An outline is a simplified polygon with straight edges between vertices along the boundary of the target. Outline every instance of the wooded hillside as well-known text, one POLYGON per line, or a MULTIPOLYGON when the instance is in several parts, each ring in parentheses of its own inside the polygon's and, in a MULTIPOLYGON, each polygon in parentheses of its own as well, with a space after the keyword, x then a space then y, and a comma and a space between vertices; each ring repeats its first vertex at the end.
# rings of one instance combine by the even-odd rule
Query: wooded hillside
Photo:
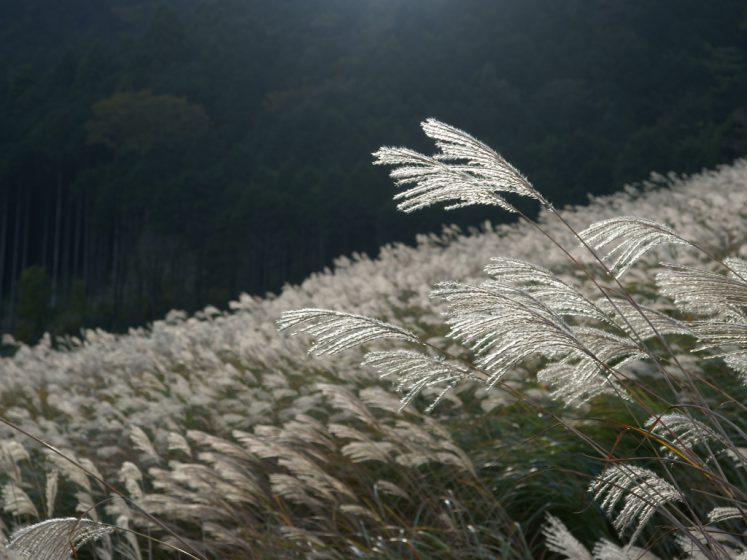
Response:
MULTIPOLYGON (((461 127, 498 148, 557 204, 583 201, 588 193, 608 193, 655 170, 689 172, 734 159, 747 151, 747 21, 743 2, 723 0, 717 4, 680 0, 653 3, 443 0, 289 0, 274 2, 254 0, 67 0, 7 0, 0 8, 0 329, 34 341, 45 329, 59 334, 95 324, 118 330, 156 318, 171 308, 196 309, 208 303, 222 305, 242 291, 261 294, 327 266, 338 255, 360 251, 372 254, 390 240, 412 241, 416 232, 439 230, 444 216, 436 212, 405 218, 393 211, 391 185, 384 172, 370 167, 370 153, 382 144, 419 145, 416 123, 429 114, 461 127)), ((467 210, 450 216, 462 225, 479 224, 488 214, 467 210)))

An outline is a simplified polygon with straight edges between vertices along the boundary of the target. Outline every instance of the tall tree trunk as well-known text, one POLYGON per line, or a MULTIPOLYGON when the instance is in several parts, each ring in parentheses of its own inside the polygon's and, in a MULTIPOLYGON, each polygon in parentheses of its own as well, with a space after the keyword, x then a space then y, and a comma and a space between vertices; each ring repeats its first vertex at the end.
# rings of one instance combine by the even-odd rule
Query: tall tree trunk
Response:
POLYGON ((92 250, 90 235, 90 228, 91 230, 88 206, 88 198, 85 192, 82 196, 83 212, 83 250, 82 275, 86 291, 91 281, 89 276, 90 272, 89 264, 90 254, 92 250))
POLYGON ((10 308, 11 325, 15 325, 15 309, 16 291, 19 272, 20 248, 20 221, 21 205, 20 201, 21 197, 17 193, 16 200, 16 210, 14 218, 14 224, 13 247, 10 299, 9 310, 10 308))
POLYGON ((31 197, 31 193, 28 191, 24 201, 23 221, 22 246, 21 270, 25 269, 28 265, 28 252, 30 236, 30 219, 31 197))
POLYGON ((58 170, 57 183, 57 193, 55 219, 55 228, 53 244, 52 288, 52 300, 51 304, 53 308, 57 306, 60 257, 61 234, 62 192, 62 177, 61 170, 58 170))
POLYGON ((83 223, 83 215, 84 211, 83 206, 83 198, 74 203, 75 209, 75 224, 74 245, 72 261, 72 276, 79 276, 81 268, 80 265, 83 223))
POLYGON ((267 263, 266 244, 264 236, 260 236, 260 253, 258 271, 258 275, 257 284, 261 293, 265 293, 265 283, 267 263))
POLYGON ((72 245, 73 238, 71 213, 70 211, 73 207, 73 202, 67 197, 65 205, 66 210, 63 227, 63 237, 61 253, 61 276, 60 280, 61 292, 60 301, 65 304, 68 302, 69 294, 71 271, 72 245))
POLYGON ((49 250, 50 220, 50 204, 48 200, 44 200, 43 228, 43 232, 41 252, 41 265, 47 268, 48 272, 50 271, 49 262, 49 250))
POLYGON ((119 261, 120 227, 118 223, 115 223, 114 228, 112 242, 111 275, 110 273, 111 299, 111 303, 114 317, 116 317, 118 300, 118 292, 117 287, 119 278, 118 269, 119 261))
POLYGON ((2 323, 4 317, 3 313, 5 300, 5 285, 7 234, 8 230, 8 207, 10 203, 9 198, 8 188, 3 188, 3 198, 1 203, 2 209, 2 219, 0 222, 0 323, 2 323))

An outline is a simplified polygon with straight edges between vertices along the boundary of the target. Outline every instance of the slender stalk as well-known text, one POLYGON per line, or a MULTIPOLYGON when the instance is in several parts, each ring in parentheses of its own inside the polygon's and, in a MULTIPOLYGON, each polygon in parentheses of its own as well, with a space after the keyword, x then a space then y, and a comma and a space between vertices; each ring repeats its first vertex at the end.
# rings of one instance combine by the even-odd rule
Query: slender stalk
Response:
POLYGON ((183 546, 187 549, 191 549, 195 554, 195 556, 190 556, 199 560, 209 560, 197 550, 196 550, 180 537, 174 530, 169 528, 166 524, 145 510, 126 495, 101 477, 91 471, 77 461, 71 458, 39 437, 31 433, 9 420, 4 416, 0 416, 0 422, 17 432, 22 434, 69 463, 106 488, 111 492, 124 500, 135 510, 149 520, 171 535, 183 546))

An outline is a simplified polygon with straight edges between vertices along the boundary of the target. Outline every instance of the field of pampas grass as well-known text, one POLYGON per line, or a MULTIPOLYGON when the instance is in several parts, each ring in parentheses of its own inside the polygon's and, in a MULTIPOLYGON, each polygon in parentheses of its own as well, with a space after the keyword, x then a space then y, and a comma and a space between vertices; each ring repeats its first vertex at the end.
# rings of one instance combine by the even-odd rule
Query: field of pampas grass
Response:
POLYGON ((103 559, 388 558, 745 558, 745 394, 747 331, 747 160, 689 177, 655 175, 644 183, 580 207, 556 210, 514 169, 470 136, 434 120, 423 125, 441 151, 432 158, 394 147, 378 153, 379 162, 394 166, 393 178, 412 191, 400 191, 399 202, 406 212, 437 202, 493 204, 497 215, 514 207, 495 192, 535 198, 543 207, 537 219, 464 233, 452 228, 419 239, 416 247, 388 245, 375 260, 359 255, 338 260, 335 267, 269 298, 242 296, 225 311, 209 307, 191 317, 177 310, 149 326, 120 336, 100 331, 28 347, 5 337, 14 354, 0 361, 0 414, 5 418, 0 445, 3 522, 8 557, 26 558, 42 542, 48 558, 86 557, 103 559))

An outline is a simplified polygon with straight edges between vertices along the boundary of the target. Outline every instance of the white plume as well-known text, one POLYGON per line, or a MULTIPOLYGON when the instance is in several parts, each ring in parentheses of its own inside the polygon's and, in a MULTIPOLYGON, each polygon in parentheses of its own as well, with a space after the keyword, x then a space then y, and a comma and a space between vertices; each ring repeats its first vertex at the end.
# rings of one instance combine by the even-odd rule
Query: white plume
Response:
POLYGON ((426 135, 435 140, 440 152, 432 156, 427 156, 408 148, 383 147, 374 153, 374 164, 395 166, 390 175, 398 186, 413 186, 395 196, 400 210, 411 212, 439 203, 447 203, 446 210, 472 205, 489 205, 498 206, 510 212, 516 212, 514 208, 502 195, 506 193, 529 197, 550 206, 523 175, 492 149, 465 132, 434 119, 428 119, 421 125, 426 135))
POLYGON ((370 342, 381 339, 398 339, 417 344, 421 343, 417 337, 406 329, 365 316, 324 309, 302 309, 284 312, 277 323, 280 330, 291 330, 295 333, 307 333, 316 339, 308 351, 319 356, 329 355, 370 342))
POLYGON ((592 560, 592 556, 589 552, 570 532, 567 528, 557 517, 547 514, 547 522, 544 526, 542 532, 548 550, 563 555, 565 560, 592 560))
POLYGON ((600 501, 600 506, 613 521, 613 525, 621 536, 629 527, 636 526, 630 542, 634 542, 643 527, 658 509, 671 502, 684 500, 682 494, 669 483, 648 469, 632 465, 620 464, 611 466, 593 480, 588 489, 594 496, 595 500, 600 501), (615 514, 616 506, 624 496, 623 508, 615 514))
POLYGON ((603 257, 617 277, 621 277, 641 256, 651 249, 663 243, 678 244, 689 244, 689 242, 678 235, 667 226, 639 217, 624 216, 596 222, 579 233, 580 238, 593 249, 597 251, 611 245, 603 257))

